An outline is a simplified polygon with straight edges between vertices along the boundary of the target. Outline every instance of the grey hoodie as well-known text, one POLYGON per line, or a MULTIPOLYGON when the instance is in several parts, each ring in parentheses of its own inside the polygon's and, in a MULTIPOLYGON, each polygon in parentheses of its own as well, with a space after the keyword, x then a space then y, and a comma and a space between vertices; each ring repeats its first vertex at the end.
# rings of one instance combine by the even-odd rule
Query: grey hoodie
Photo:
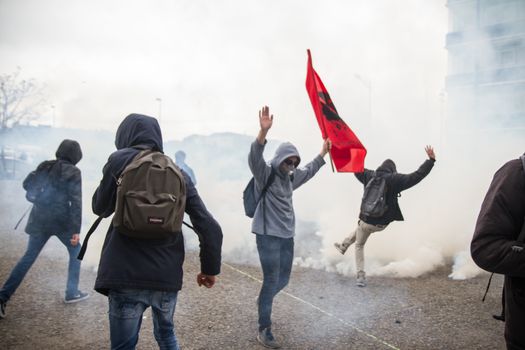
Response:
MULTIPOLYGON (((290 143, 286 142, 281 144, 277 149, 274 157, 268 165, 263 158, 263 152, 266 145, 260 145, 256 140, 252 143, 249 155, 249 166, 255 180, 256 197, 259 196, 270 175, 273 167, 276 174, 274 181, 267 190, 265 201, 266 221, 266 234, 283 238, 292 238, 295 234, 295 217, 292 198, 293 191, 311 179, 325 163, 324 159, 319 155, 315 157, 312 161, 302 168, 297 168, 294 172, 293 177, 280 171, 279 166, 286 159, 292 156, 300 157, 296 147, 290 143)), ((260 201, 255 213, 252 223, 252 232, 258 234, 264 234, 263 201, 260 201)))

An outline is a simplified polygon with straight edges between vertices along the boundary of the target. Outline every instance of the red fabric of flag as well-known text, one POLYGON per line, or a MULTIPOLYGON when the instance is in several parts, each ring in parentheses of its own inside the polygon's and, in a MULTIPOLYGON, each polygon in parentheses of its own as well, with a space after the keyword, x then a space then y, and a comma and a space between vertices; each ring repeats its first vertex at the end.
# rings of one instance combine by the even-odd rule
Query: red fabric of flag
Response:
POLYGON ((362 172, 364 169, 364 162, 367 152, 365 148, 353 132, 340 117, 324 85, 316 72, 313 68, 310 50, 308 50, 308 62, 306 82, 306 88, 314 110, 319 126, 321 130, 323 139, 329 138, 332 142, 331 156, 334 164, 338 172, 362 172))

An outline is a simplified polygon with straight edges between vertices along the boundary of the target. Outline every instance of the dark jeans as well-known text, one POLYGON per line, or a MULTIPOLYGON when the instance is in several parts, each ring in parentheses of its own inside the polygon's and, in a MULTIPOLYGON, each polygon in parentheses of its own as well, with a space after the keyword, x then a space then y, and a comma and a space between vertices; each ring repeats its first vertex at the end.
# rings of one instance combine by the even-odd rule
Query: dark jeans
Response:
POLYGON ((294 252, 294 242, 293 238, 286 239, 273 236, 256 234, 256 241, 263 274, 263 284, 258 298, 259 330, 266 328, 271 326, 271 316, 273 300, 277 293, 283 289, 288 284, 291 272, 294 252))
MULTIPOLYGON (((10 275, 0 291, 0 299, 7 302, 19 286, 27 273, 37 258, 39 254, 51 236, 47 234, 30 234, 26 251, 12 271, 10 275)), ((69 257, 68 273, 66 289, 66 296, 70 297, 78 293, 78 288, 81 262, 77 258, 80 248, 80 244, 73 246, 70 242, 71 236, 65 235, 57 235, 57 237, 64 245, 68 249, 69 257)))
POLYGON ((109 315, 110 331, 111 349, 118 350, 130 350, 135 349, 139 336, 144 311, 151 306, 154 331, 154 335, 160 350, 179 350, 174 328, 173 318, 175 310, 177 298, 177 292, 171 292, 148 290, 120 289, 122 290, 110 290, 109 295, 109 315))

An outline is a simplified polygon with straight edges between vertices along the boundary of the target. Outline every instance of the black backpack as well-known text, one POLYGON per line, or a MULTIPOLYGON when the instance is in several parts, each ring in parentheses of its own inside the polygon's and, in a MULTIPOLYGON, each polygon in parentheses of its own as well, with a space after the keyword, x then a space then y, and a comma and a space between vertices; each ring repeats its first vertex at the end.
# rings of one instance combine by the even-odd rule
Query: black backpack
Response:
POLYGON ((275 177, 275 171, 272 166, 272 169, 270 175, 258 199, 256 199, 255 190, 255 181, 253 177, 251 178, 243 192, 243 202, 245 213, 249 218, 253 218, 254 215, 259 202, 265 195, 269 187, 273 181, 275 177))
POLYGON ((388 209, 386 194, 387 192, 387 187, 386 180, 383 176, 379 176, 374 172, 372 179, 367 183, 365 187, 360 210, 362 214, 368 217, 380 217, 384 215, 388 209))
POLYGON ((37 169, 28 174, 23 183, 23 187, 26 191, 26 199, 30 202, 39 205, 52 205, 55 198, 55 194, 58 186, 55 172, 52 171, 57 162, 56 160, 51 160, 40 163, 37 169))

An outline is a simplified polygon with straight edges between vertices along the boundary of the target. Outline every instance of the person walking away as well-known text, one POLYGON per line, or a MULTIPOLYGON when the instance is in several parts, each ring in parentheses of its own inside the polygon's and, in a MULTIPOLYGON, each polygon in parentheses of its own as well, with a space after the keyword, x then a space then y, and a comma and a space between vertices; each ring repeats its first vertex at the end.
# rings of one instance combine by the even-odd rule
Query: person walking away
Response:
POLYGON ((525 349, 525 253, 524 249, 525 225, 525 154, 519 159, 510 160, 506 163, 495 173, 482 204, 476 224, 471 244, 471 255, 475 263, 484 270, 505 275, 504 282, 504 313, 505 329, 504 333, 507 349, 512 350, 525 349))
POLYGON ((184 151, 180 150, 175 153, 175 162, 180 169, 187 173, 190 178, 195 186, 197 185, 196 177, 195 176, 194 172, 190 166, 185 162, 186 157, 186 153, 184 151))
POLYGON ((6 305, 21 283, 47 242, 52 236, 56 236, 68 250, 69 258, 66 288, 64 298, 64 303, 75 303, 89 298, 89 294, 78 290, 81 263, 77 258, 80 247, 79 243, 82 213, 82 199, 81 170, 75 166, 82 158, 81 147, 77 141, 65 139, 60 144, 55 154, 57 159, 43 162, 24 179, 23 186, 27 192, 26 196, 33 204, 25 230, 28 235, 28 244, 24 254, 15 266, 0 290, 0 318, 4 318, 6 314, 6 305), (40 182, 39 193, 33 194, 36 182, 40 182))
POLYGON ((359 173, 355 173, 356 178, 363 184, 365 189, 361 204, 361 208, 357 227, 353 232, 340 243, 334 243, 334 245, 339 252, 344 255, 348 248, 355 242, 355 255, 357 276, 356 277, 356 285, 360 287, 366 287, 366 276, 364 262, 364 245, 372 233, 382 231, 393 221, 403 221, 404 219, 399 206, 398 197, 401 192, 414 186, 427 176, 433 167, 436 160, 434 150, 430 145, 424 148, 428 158, 415 172, 408 174, 403 174, 397 173, 396 165, 391 159, 387 159, 374 171, 365 168, 363 172, 359 173), (383 205, 381 210, 375 210, 371 207, 371 203, 383 205), (384 184, 376 186, 376 191, 367 189, 368 185, 372 186, 376 183, 382 183, 384 184), (368 196, 381 191, 378 197, 371 200, 368 196))
POLYGON ((323 157, 330 151, 331 143, 328 139, 324 141, 320 154, 303 168, 298 167, 301 159, 295 146, 288 142, 282 143, 277 149, 274 157, 268 165, 263 157, 267 134, 273 123, 273 115, 270 116, 269 107, 265 106, 259 112, 259 118, 260 130, 256 139, 251 145, 249 156, 249 166, 255 180, 256 195, 260 196, 262 190, 269 179, 274 178, 266 192, 264 199, 259 201, 253 218, 251 230, 255 234, 257 248, 263 274, 263 283, 257 300, 258 310, 258 322, 259 326, 257 340, 266 347, 279 349, 280 345, 274 337, 271 328, 271 316, 274 297, 288 284, 291 272, 294 252, 295 218, 292 199, 293 191, 311 179, 325 163, 323 157))
MULTIPOLYGON (((145 239, 126 235, 124 229, 116 228, 113 221, 106 235, 101 254, 94 290, 108 297, 110 334, 111 349, 135 349, 137 343, 144 311, 151 306, 155 340, 161 349, 179 349, 174 329, 173 319, 178 293, 182 286, 184 251, 184 239, 181 232, 174 232, 165 237, 145 239)), ((116 133, 115 145, 117 150, 111 154, 103 170, 103 177, 93 196, 92 203, 93 212, 99 216, 108 217, 115 211, 118 187, 117 181, 127 166, 142 152, 163 152, 163 144, 160 126, 155 118, 138 114, 130 114, 121 123, 116 133)), ((220 271, 221 259, 222 233, 221 227, 208 211, 186 172, 182 171, 186 189, 184 210, 189 216, 199 238, 201 271, 197 276, 197 283, 208 288, 213 286, 220 271)), ((159 222, 157 217, 147 219, 153 223, 159 222)))

